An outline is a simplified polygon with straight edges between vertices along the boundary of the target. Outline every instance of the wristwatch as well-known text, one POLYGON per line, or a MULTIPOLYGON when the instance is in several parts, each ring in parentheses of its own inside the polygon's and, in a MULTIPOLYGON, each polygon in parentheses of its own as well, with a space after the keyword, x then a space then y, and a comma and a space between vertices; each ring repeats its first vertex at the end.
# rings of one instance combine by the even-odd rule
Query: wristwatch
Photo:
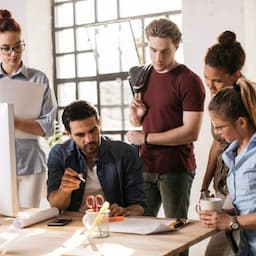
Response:
POLYGON ((231 231, 232 229, 234 231, 239 229, 240 227, 240 225, 237 219, 237 216, 233 216, 232 222, 230 224, 231 231))

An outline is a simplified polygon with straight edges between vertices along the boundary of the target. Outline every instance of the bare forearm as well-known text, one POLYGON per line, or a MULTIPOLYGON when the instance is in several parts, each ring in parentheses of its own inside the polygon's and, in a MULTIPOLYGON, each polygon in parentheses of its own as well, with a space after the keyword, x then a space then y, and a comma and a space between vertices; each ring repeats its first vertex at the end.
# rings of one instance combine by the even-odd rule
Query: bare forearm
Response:
POLYGON ((191 143, 197 140, 200 131, 203 112, 183 112, 183 125, 180 126, 176 128, 168 130, 168 131, 157 133, 148 133, 147 142, 148 144, 159 145, 173 146, 187 144, 191 143))
POLYGON ((241 228, 248 229, 256 229, 256 213, 252 213, 250 214, 242 215, 237 217, 238 221, 240 224, 241 228))
POLYGON ((49 202, 52 207, 55 207, 61 210, 65 210, 69 205, 71 200, 71 196, 72 192, 66 192, 59 189, 59 190, 52 191, 48 198, 49 202))
POLYGON ((191 143, 197 140, 197 135, 199 134, 192 132, 194 131, 188 131, 187 129, 183 129, 183 127, 179 127, 165 132, 157 133, 148 133, 147 139, 147 143, 149 144, 158 145, 173 146, 187 144, 191 143))
POLYGON ((39 124, 39 123, 34 120, 25 119, 21 119, 15 118, 15 128, 24 132, 26 132, 35 135, 40 136, 44 136, 45 134, 43 130, 39 124))
POLYGON ((209 152, 208 161, 206 171, 204 176, 202 185, 201 189, 204 190, 208 190, 208 188, 211 182, 215 172, 216 168, 217 160, 218 156, 220 153, 220 148, 219 144, 215 139, 212 143, 211 148, 209 152))

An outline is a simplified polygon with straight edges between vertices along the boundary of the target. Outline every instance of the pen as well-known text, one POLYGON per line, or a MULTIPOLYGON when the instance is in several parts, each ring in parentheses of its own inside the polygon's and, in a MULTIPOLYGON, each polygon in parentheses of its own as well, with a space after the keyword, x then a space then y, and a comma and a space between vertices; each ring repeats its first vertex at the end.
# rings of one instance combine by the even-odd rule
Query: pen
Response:
POLYGON ((183 220, 177 219, 175 222, 170 224, 169 227, 174 229, 178 229, 179 228, 188 222, 185 220, 183 220))
POLYGON ((80 174, 79 172, 78 177, 84 184, 86 181, 83 177, 83 174, 81 172, 80 174))

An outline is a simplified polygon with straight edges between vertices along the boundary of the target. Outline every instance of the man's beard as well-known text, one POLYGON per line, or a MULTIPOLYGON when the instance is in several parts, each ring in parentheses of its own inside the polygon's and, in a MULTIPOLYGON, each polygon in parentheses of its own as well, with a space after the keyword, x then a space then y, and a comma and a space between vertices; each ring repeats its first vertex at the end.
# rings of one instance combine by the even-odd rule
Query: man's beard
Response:
POLYGON ((89 143, 83 146, 83 151, 85 154, 89 154, 88 155, 97 153, 97 152, 99 148, 99 147, 98 143, 94 142, 90 142, 92 143, 89 143))

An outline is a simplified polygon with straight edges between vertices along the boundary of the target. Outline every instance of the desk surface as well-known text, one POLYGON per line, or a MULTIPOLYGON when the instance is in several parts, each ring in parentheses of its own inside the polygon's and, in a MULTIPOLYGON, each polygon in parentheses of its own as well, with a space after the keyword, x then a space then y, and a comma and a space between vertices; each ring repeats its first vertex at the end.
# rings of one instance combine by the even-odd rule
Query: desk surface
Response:
MULTIPOLYGON (((100 238, 85 240, 83 233, 83 228, 81 220, 81 216, 72 214, 73 221, 69 225, 62 227, 48 227, 46 223, 50 220, 22 229, 14 229, 11 225, 13 219, 0 217, 0 255, 33 256, 43 255, 52 256, 63 255, 67 256, 84 255, 96 256, 100 255, 109 256, 117 255, 128 256, 132 255, 141 256, 139 255, 156 256, 165 255, 172 256, 210 236, 217 232, 215 230, 204 228, 199 221, 192 221, 179 230, 160 234, 145 235, 141 235, 117 233, 110 233, 109 238, 100 238)), ((70 216, 70 213, 64 215, 70 216)))

